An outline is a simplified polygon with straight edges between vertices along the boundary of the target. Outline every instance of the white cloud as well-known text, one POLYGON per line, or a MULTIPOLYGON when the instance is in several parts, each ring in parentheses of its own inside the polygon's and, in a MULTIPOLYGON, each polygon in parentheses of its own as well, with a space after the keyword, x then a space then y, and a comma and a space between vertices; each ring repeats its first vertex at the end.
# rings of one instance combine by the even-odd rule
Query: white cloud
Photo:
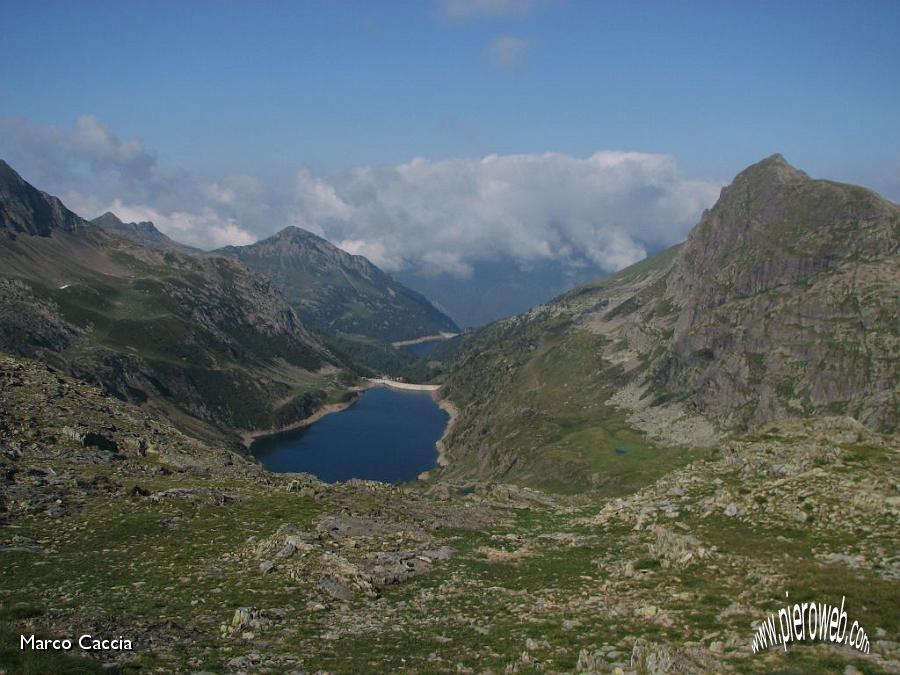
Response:
POLYGON ((395 271, 402 268, 404 264, 403 259, 396 255, 392 255, 385 246, 384 244, 378 241, 369 241, 361 239, 347 239, 335 242, 338 247, 351 254, 364 256, 376 265, 384 270, 395 271))
POLYGON ((111 211, 125 222, 151 221, 162 232, 177 241, 192 245, 207 247, 219 247, 227 245, 242 245, 255 242, 256 237, 242 228, 236 223, 222 217, 211 208, 207 207, 197 212, 173 211, 164 214, 146 205, 124 204, 117 200, 103 208, 103 212, 111 211))
POLYGON ((498 68, 508 70, 516 70, 525 66, 531 49, 531 42, 522 38, 510 35, 502 35, 493 39, 489 44, 487 50, 488 57, 493 65, 498 68))
POLYGON ((464 19, 488 17, 500 18, 521 17, 530 13, 537 3, 536 0, 441 0, 440 6, 443 15, 452 19, 464 19))
POLYGON ((162 168, 154 155, 137 140, 123 140, 93 115, 81 115, 71 130, 37 124, 18 118, 0 118, 0 150, 11 153, 10 163, 40 188, 60 195, 71 209, 85 217, 92 218, 108 210, 113 212, 124 221, 150 220, 164 233, 181 242, 205 248, 252 242, 257 238, 239 224, 238 212, 263 195, 254 179, 240 176, 228 176, 219 182, 204 183, 195 179, 183 170, 162 168))
POLYGON ((67 140, 73 149, 96 161, 114 164, 128 164, 137 163, 146 167, 155 165, 156 160, 146 152, 140 142, 133 140, 120 140, 109 128, 104 125, 94 115, 83 115, 76 120, 75 128, 71 135, 62 139, 67 140))
POLYGON ((718 193, 719 184, 684 179, 673 158, 662 155, 602 151, 584 159, 561 154, 491 156, 473 160, 460 159, 434 162, 419 158, 395 167, 359 167, 324 178, 303 171, 294 209, 297 221, 317 221, 327 237, 351 252, 364 254, 389 270, 416 268, 462 276, 470 273, 473 262, 510 258, 524 264, 542 260, 555 260, 567 265, 591 264, 612 272, 644 257, 648 246, 664 246, 679 242, 718 193))
POLYGON ((205 248, 248 243, 293 225, 308 229, 392 271, 406 270, 466 277, 477 262, 512 260, 521 265, 548 262, 571 268, 588 265, 612 272, 643 257, 648 249, 678 243, 718 195, 719 183, 686 179, 670 155, 604 151, 583 158, 557 153, 510 155, 436 161, 418 158, 396 166, 362 166, 323 176, 307 170, 267 181, 233 172, 213 180, 201 180, 182 170, 164 169, 138 141, 123 141, 92 116, 84 116, 69 130, 0 118, 0 154, 36 186, 62 197, 70 208, 89 218, 110 209, 125 221, 150 220, 175 240, 205 248))
POLYGON ((119 199, 107 202, 75 192, 69 192, 64 195, 63 199, 67 206, 76 212, 90 218, 109 211, 125 222, 135 222, 150 221, 163 233, 176 241, 203 248, 216 248, 228 245, 242 245, 252 243, 258 238, 232 220, 222 216, 210 207, 204 207, 197 212, 177 211, 163 212, 144 204, 125 203, 119 199))

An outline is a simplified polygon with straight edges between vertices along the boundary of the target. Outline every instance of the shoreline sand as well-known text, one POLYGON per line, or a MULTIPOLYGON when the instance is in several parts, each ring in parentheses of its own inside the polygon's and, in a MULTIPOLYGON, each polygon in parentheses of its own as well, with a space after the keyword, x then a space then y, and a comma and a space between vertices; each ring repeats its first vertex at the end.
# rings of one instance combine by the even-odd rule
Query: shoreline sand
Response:
POLYGON ((439 398, 436 390, 432 395, 438 406, 448 413, 449 418, 444 431, 441 437, 436 443, 438 450, 437 464, 440 469, 449 466, 449 460, 447 457, 447 452, 445 440, 449 435, 459 416, 459 409, 453 402, 446 398, 439 398))

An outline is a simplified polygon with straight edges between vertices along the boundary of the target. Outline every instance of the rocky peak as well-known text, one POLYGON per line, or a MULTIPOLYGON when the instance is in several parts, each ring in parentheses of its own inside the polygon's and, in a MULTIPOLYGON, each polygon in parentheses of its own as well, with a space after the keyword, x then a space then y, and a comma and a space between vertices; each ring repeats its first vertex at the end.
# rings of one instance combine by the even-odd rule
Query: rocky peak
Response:
POLYGON ((296 240, 300 241, 309 240, 321 240, 321 238, 313 233, 300 227, 291 225, 286 227, 274 235, 274 238, 281 240, 296 240))
POLYGON ((388 343, 446 331, 457 332, 456 324, 432 305, 426 298, 397 282, 363 256, 350 254, 320 236, 296 226, 288 226, 270 237, 246 246, 228 246, 213 253, 239 260, 248 266, 273 278, 288 300, 307 323, 326 333, 343 335, 364 336, 388 343))
POLYGON ((145 234, 158 235, 162 234, 151 221, 146 221, 126 223, 111 212, 107 212, 92 220, 93 223, 108 230, 115 231, 120 231, 125 229, 145 234))
POLYGON ((5 161, 0 160, 0 230, 5 230, 8 236, 15 237, 16 233, 49 237, 55 229, 72 233, 83 227, 85 223, 81 218, 66 208, 59 199, 36 189, 29 184, 5 161))
POLYGON ((381 272, 364 257, 349 254, 318 235, 297 226, 287 226, 276 234, 249 246, 237 247, 228 247, 224 250, 242 259, 249 257, 263 257, 273 255, 297 261, 301 260, 312 261, 319 265, 334 265, 346 268, 351 268, 367 277, 371 277, 381 272))
POLYGON ((177 250, 184 253, 195 254, 203 253, 198 249, 176 242, 158 230, 151 221, 132 222, 128 223, 124 222, 112 212, 107 212, 90 221, 94 224, 109 232, 131 240, 148 247, 160 250, 177 250))
POLYGON ((692 231, 678 255, 666 283, 668 296, 680 309, 674 328, 670 356, 664 361, 657 384, 685 396, 728 423, 755 424, 782 416, 828 410, 846 412, 878 428, 891 428, 897 423, 896 411, 887 400, 895 382, 897 332, 888 317, 896 317, 898 292, 897 259, 900 254, 900 208, 865 188, 809 177, 776 154, 742 171, 692 231))
POLYGON ((780 153, 775 153, 740 172, 736 177, 734 183, 737 184, 748 181, 753 182, 787 183, 788 182, 810 180, 810 178, 806 173, 790 164, 780 153))
POLYGON ((113 213, 108 211, 92 220, 94 223, 103 227, 120 227, 125 225, 125 223, 113 213))
POLYGON ((745 169, 723 190, 719 199, 691 232, 680 254, 669 283, 670 289, 683 300, 695 292, 720 296, 724 292, 740 295, 751 294, 786 283, 797 283, 854 256, 879 257, 896 253, 900 208, 865 188, 824 180, 816 180, 791 165, 778 153, 745 169))
POLYGON ((312 250, 321 251, 329 250, 335 247, 324 239, 315 234, 297 226, 288 226, 267 239, 259 242, 281 252, 292 255, 312 250))

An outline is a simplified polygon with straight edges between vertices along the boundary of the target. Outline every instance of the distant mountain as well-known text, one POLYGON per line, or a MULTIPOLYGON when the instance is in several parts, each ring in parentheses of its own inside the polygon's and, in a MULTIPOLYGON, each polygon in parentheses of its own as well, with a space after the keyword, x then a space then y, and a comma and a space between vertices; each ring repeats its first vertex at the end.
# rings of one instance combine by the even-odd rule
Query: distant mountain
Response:
MULTIPOLYGON (((212 253, 238 260, 252 269, 269 275, 306 324, 337 341, 345 349, 352 352, 359 345, 372 345, 384 358, 385 347, 391 353, 390 343, 446 332, 459 332, 455 322, 435 307, 423 296, 396 281, 362 256, 349 254, 316 235, 297 227, 288 227, 271 237, 248 246, 228 246, 212 253)), ((365 361, 374 354, 358 351, 353 355, 365 361)))
POLYGON ((114 214, 109 211, 90 221, 94 224, 99 226, 109 232, 119 235, 146 246, 163 250, 174 250, 194 254, 203 254, 201 250, 175 241, 158 230, 153 223, 148 221, 125 223, 114 214))
POLYGON ((189 256, 177 251, 151 248, 112 234, 72 213, 57 199, 33 188, 6 164, 0 166, 0 350, 39 358, 83 379, 101 384, 112 395, 158 408, 185 430, 207 437, 232 430, 279 427, 308 415, 331 395, 343 391, 341 361, 309 332, 269 279, 227 258, 189 256))
POLYGON ((900 207, 863 188, 812 178, 775 155, 741 172, 681 245, 650 258, 604 280, 578 288, 545 305, 465 337, 445 391, 461 408, 461 416, 449 439, 450 473, 507 476, 556 489, 612 480, 630 481, 628 472, 648 471, 649 464, 628 464, 627 457, 671 457, 652 448, 677 445, 692 447, 710 444, 728 430, 755 428, 766 422, 794 416, 848 415, 877 430, 894 431, 900 421, 900 273, 900 207))
POLYGON ((574 287, 603 276, 603 271, 597 266, 586 264, 582 267, 572 267, 556 262, 539 261, 525 265, 509 257, 491 261, 473 262, 471 275, 463 278, 447 274, 435 275, 427 271, 405 270, 395 274, 399 281, 424 293, 463 327, 480 327, 502 318, 511 316, 548 301, 574 287))

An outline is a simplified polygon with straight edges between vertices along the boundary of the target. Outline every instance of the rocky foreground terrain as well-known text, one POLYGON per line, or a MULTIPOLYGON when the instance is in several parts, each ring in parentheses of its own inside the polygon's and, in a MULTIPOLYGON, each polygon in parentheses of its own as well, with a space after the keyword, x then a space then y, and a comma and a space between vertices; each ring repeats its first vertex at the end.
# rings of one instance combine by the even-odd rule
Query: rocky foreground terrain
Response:
POLYGON ((875 433, 849 418, 778 422, 748 435, 734 436, 624 497, 606 497, 597 492, 568 497, 489 482, 444 482, 397 487, 367 482, 326 485, 307 475, 271 475, 239 455, 200 444, 135 407, 29 359, 0 355, 0 671, 5 672, 408 672, 837 672, 896 672, 900 671, 898 518, 900 514, 900 450, 896 438, 875 433), (866 629, 872 643, 870 654, 822 644, 750 652, 754 626, 784 604, 786 590, 792 599, 846 604, 849 615, 866 629), (60 654, 18 651, 18 636, 69 637, 84 634, 132 639, 134 651, 60 654))

